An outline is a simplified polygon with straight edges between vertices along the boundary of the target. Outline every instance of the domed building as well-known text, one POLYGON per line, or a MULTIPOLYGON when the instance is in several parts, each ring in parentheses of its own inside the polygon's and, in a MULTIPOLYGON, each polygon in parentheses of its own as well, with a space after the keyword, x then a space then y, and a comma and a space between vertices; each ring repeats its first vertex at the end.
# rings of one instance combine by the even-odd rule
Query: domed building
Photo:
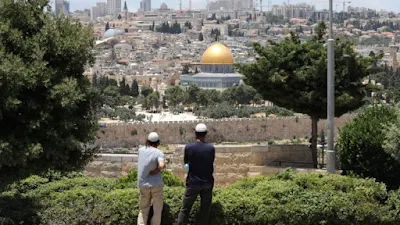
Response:
POLYGON ((223 89, 228 88, 241 83, 242 75, 236 73, 233 67, 234 59, 231 51, 228 47, 218 41, 209 46, 203 54, 201 58, 201 67, 200 65, 201 72, 194 75, 181 75, 181 84, 184 86, 188 86, 194 84, 201 88, 214 89, 223 89))
POLYGON ((103 36, 103 39, 107 39, 115 36, 124 35, 125 33, 125 31, 120 29, 109 29, 106 31, 105 32, 103 36))

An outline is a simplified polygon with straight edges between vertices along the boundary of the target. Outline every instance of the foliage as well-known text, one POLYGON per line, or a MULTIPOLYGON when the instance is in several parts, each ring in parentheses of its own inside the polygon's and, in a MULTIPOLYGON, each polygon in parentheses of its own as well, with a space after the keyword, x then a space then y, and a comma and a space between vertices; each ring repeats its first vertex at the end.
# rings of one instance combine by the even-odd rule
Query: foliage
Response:
POLYGON ((383 146, 384 150, 393 158, 400 162, 400 110, 398 105, 396 108, 396 117, 395 121, 392 121, 394 122, 386 125, 385 129, 385 138, 383 146))
POLYGON ((132 82, 131 87, 131 93, 133 97, 138 97, 139 95, 139 88, 137 80, 136 79, 132 82))
MULTIPOLYGON (((306 114, 310 116, 312 120, 312 140, 311 144, 313 156, 314 166, 317 167, 317 150, 318 120, 327 116, 326 104, 327 100, 327 49, 325 43, 324 36, 326 27, 324 23, 320 23, 316 30, 316 36, 307 42, 301 42, 299 36, 292 33, 290 37, 278 43, 272 42, 267 46, 264 47, 257 43, 254 44, 255 50, 260 58, 254 63, 237 65, 239 72, 245 76, 245 83, 253 87, 267 100, 278 106, 287 108, 296 112, 306 114)), ((362 81, 369 73, 368 67, 371 63, 370 58, 361 56, 356 53, 351 43, 339 40, 336 41, 335 48, 335 116, 338 117, 350 111, 355 110, 363 105, 366 91, 362 81)))
MULTIPOLYGON (((215 188, 211 213, 211 225, 245 224, 250 225, 266 224, 267 225, 278 224, 321 225, 353 224, 388 225, 397 223, 399 219, 400 197, 399 191, 392 192, 388 196, 384 184, 377 183, 372 180, 325 174, 296 174, 290 171, 285 171, 277 175, 269 177, 257 177, 244 179, 227 187, 215 188)), ((139 193, 135 187, 137 174, 133 170, 127 177, 120 179, 94 178, 83 178, 63 179, 56 181, 37 185, 32 189, 21 189, 17 192, 15 186, 0 194, 0 203, 8 199, 7 204, 1 204, 0 217, 11 220, 16 224, 68 224, 72 225, 85 224, 93 225, 98 224, 115 224, 132 225, 137 223, 139 193)), ((181 206, 184 189, 182 183, 169 185, 165 181, 164 194, 164 208, 162 218, 162 224, 175 224, 181 206)), ((199 211, 199 201, 195 202, 189 223, 194 225, 194 220, 199 211)), ((31 180, 25 182, 39 183, 37 181, 31 180)))
POLYGON ((146 109, 158 109, 158 108, 160 105, 160 97, 158 92, 154 92, 152 93, 146 97, 146 109))
POLYGON ((168 102, 168 106, 172 107, 176 107, 177 106, 184 101, 185 95, 184 97, 184 92, 180 86, 174 86, 167 89, 165 94, 167 102, 168 102))
POLYGON ((152 93, 153 93, 153 88, 152 88, 149 86, 145 86, 141 87, 141 95, 145 97, 145 98, 152 93))
POLYGON ((400 184, 400 162, 396 161, 392 155, 384 151, 383 146, 387 133, 386 126, 394 123, 397 119, 396 111, 393 107, 387 106, 373 106, 368 108, 357 116, 353 121, 347 124, 342 128, 338 142, 338 151, 342 169, 344 174, 356 174, 363 177, 370 177, 374 178, 378 181, 386 183, 389 189, 393 189, 398 188, 400 184))
POLYGON ((267 116, 273 114, 277 116, 292 116, 294 115, 292 111, 279 107, 271 106, 273 107, 253 107, 247 106, 238 108, 231 105, 226 102, 221 103, 200 109, 200 110, 195 111, 195 115, 197 116, 210 118, 217 119, 233 117, 244 118, 250 118, 252 115, 265 112, 267 116))
POLYGON ((202 42, 204 39, 203 33, 199 33, 198 41, 202 42))
MULTIPOLYGON (((128 175, 123 177, 119 179, 117 183, 117 187, 120 188, 136 187, 137 183, 137 175, 138 177, 137 169, 131 169, 128 174, 128 175)), ((177 177, 173 175, 170 171, 164 170, 163 169, 162 174, 163 182, 165 186, 174 187, 183 187, 184 185, 182 181, 177 177)))
POLYGON ((161 26, 156 28, 156 30, 157 32, 173 34, 178 34, 182 32, 182 30, 180 24, 176 21, 171 25, 167 22, 162 23, 161 26))
POLYGON ((47 7, 49 1, 41 0, 30 1, 3 1, 0 13, 0 126, 5 129, 0 130, 0 183, 4 183, 7 178, 14 179, 32 174, 39 174, 51 169, 62 171, 76 170, 82 168, 92 157, 95 150, 87 145, 95 140, 98 126, 95 112, 99 106, 99 100, 97 92, 90 87, 90 82, 83 74, 86 66, 93 63, 93 30, 80 24, 65 18, 54 18, 47 7))
POLYGON ((184 25, 186 28, 191 29, 193 28, 192 24, 190 23, 192 22, 186 21, 184 25))

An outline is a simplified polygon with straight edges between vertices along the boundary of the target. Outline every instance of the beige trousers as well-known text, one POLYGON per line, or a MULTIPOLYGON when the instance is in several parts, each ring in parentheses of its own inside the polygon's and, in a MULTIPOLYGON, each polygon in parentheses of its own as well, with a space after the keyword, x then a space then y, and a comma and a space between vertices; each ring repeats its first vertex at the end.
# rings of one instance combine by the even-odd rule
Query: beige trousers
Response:
POLYGON ((153 187, 151 188, 141 188, 140 191, 140 201, 139 206, 138 225, 146 225, 148 220, 149 212, 151 205, 153 205, 153 209, 154 213, 152 218, 151 221, 151 225, 159 225, 161 224, 161 220, 163 205, 163 187, 153 187))

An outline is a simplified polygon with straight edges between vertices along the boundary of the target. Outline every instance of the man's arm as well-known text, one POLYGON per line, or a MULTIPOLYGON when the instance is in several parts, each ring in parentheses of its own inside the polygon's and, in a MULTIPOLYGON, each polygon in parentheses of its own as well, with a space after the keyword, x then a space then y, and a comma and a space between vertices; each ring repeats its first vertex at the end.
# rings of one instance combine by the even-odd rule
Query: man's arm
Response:
POLYGON ((156 169, 150 172, 150 175, 155 175, 161 172, 163 168, 164 169, 165 168, 164 153, 161 152, 158 158, 157 157, 158 167, 156 169))

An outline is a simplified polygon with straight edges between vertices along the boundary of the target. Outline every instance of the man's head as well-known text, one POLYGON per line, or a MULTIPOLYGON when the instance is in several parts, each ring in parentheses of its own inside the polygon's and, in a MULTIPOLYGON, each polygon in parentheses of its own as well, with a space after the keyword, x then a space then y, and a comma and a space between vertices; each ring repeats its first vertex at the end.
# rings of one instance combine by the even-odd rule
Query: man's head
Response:
POLYGON ((148 136, 147 141, 147 145, 149 146, 158 147, 160 143, 159 136, 156 132, 151 132, 148 136))
POLYGON ((195 129, 196 139, 204 140, 206 136, 207 132, 207 126, 205 124, 201 123, 197 125, 195 129))

